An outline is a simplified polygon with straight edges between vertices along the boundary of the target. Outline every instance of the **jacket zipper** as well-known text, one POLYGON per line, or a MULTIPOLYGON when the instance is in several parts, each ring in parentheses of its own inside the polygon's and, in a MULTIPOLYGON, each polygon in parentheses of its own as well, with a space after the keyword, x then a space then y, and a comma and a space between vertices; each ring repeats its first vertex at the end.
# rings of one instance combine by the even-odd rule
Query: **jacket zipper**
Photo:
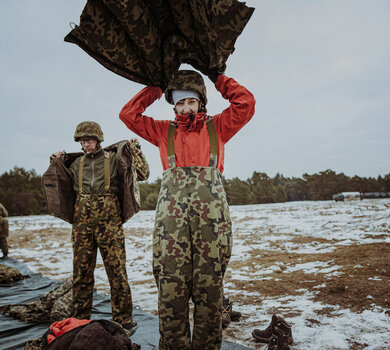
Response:
POLYGON ((92 159, 92 166, 91 164, 92 169, 91 184, 91 194, 94 194, 94 179, 95 181, 94 176, 94 155, 91 155, 92 159))

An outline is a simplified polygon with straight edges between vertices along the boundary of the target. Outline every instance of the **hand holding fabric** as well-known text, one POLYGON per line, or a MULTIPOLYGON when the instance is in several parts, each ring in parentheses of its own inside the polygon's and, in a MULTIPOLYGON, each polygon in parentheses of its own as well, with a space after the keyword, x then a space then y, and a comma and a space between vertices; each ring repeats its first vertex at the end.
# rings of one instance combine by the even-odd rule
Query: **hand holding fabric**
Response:
POLYGON ((226 69, 226 64, 224 64, 220 67, 218 67, 210 68, 207 74, 207 75, 212 82, 215 83, 217 80, 219 76, 219 75, 224 74, 224 73, 226 69))

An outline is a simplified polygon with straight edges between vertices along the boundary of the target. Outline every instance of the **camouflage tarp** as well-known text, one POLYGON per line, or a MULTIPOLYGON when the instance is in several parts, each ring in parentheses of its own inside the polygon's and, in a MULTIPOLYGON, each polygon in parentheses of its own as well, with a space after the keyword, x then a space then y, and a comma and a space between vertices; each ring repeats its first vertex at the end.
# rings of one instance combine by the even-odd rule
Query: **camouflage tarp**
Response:
POLYGON ((206 75, 212 70, 223 70, 228 57, 234 50, 235 42, 249 20, 254 10, 243 3, 236 0, 88 0, 80 18, 80 25, 75 27, 64 39, 68 42, 75 43, 108 69, 130 80, 149 86, 159 86, 164 90, 167 85, 172 74, 177 71, 182 63, 188 63, 206 75))
POLYGON ((72 306, 72 278, 69 278, 53 290, 43 296, 38 300, 23 304, 6 304, 0 307, 0 312, 9 316, 20 319, 25 322, 44 323, 49 322, 51 323, 65 319, 70 317, 73 309, 72 306))
POLYGON ((9 266, 3 265, 5 264, 0 264, 0 284, 6 284, 11 285, 15 283, 15 282, 23 279, 24 278, 22 274, 16 269, 9 266))

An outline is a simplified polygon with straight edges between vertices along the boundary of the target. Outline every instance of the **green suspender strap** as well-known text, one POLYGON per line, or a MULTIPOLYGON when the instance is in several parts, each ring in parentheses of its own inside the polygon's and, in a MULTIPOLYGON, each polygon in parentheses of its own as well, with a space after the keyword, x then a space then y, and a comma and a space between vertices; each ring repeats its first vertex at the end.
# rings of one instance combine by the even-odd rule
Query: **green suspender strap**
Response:
POLYGON ((175 151, 174 146, 174 136, 176 131, 176 127, 172 122, 169 126, 168 132, 167 143, 168 166, 170 168, 176 167, 175 151))
POLYGON ((109 189, 110 185, 110 156, 109 152, 104 151, 104 187, 105 193, 107 193, 109 189))
POLYGON ((175 154, 174 145, 174 137, 176 130, 176 129, 175 125, 171 123, 169 126, 168 132, 167 147, 168 157, 173 155, 175 154))
POLYGON ((210 167, 217 167, 218 153, 218 141, 214 122, 212 117, 209 117, 207 121, 207 125, 209 137, 210 145, 210 167))
POLYGON ((81 158, 79 166, 79 193, 82 194, 82 190, 83 186, 82 187, 83 179, 83 169, 85 156, 84 154, 81 158))
MULTIPOLYGON (((110 185, 110 155, 108 152, 104 151, 104 189, 105 193, 107 193, 109 189, 110 185)), ((82 187, 83 179, 83 169, 84 165, 85 155, 81 157, 79 168, 79 182, 78 180, 79 186, 79 193, 82 194, 82 190, 83 186, 82 187)))
MULTIPOLYGON (((217 167, 218 151, 218 141, 215 126, 212 118, 210 117, 207 121, 207 125, 209 137, 210 147, 210 167, 217 167)), ((167 144, 168 162, 169 168, 176 167, 175 155, 174 144, 174 137, 176 130, 175 126, 172 122, 169 126, 168 133, 167 144)))

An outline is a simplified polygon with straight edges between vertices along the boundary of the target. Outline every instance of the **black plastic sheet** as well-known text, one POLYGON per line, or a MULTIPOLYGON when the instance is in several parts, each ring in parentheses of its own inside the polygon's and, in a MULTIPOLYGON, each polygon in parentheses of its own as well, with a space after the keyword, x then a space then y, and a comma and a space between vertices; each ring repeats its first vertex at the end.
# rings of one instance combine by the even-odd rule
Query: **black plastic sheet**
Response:
MULTIPOLYGON (((5 285, 0 285, 0 306, 7 304, 13 304, 28 303, 38 299, 58 286, 62 282, 52 280, 39 274, 31 272, 26 265, 12 258, 7 257, 0 259, 0 263, 7 265, 19 270, 26 278, 17 282, 13 286, 5 285)), ((41 337, 46 331, 50 324, 45 324, 27 323, 2 314, 0 314, 0 349, 5 350, 22 350, 28 340, 30 340, 41 337)), ((135 306, 133 311, 134 321, 138 323, 135 333, 131 336, 131 340, 136 343, 141 345, 141 350, 149 350, 158 349, 159 334, 158 329, 158 318, 154 315, 150 314, 135 306)), ((94 293, 92 319, 111 319, 111 311, 110 296, 103 294, 94 293)), ((229 342, 224 342, 222 346, 222 350, 245 350, 250 348, 241 345, 229 342)))

